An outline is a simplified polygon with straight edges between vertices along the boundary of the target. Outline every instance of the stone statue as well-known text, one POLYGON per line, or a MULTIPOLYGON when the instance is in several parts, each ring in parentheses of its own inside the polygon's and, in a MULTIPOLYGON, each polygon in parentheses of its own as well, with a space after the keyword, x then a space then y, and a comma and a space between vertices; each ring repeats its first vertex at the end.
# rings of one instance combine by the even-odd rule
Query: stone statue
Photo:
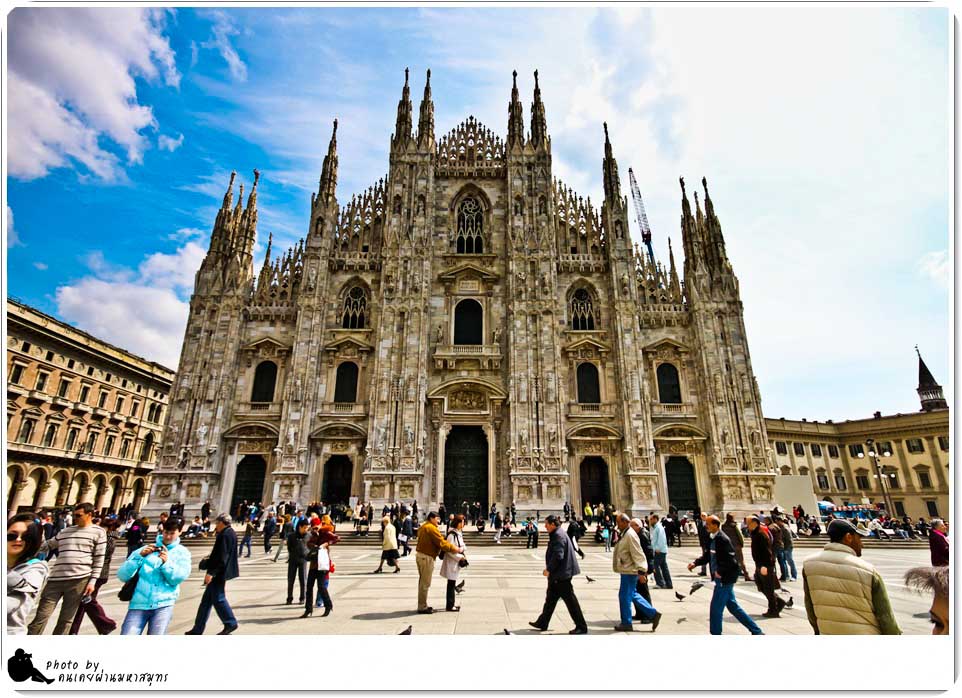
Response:
POLYGON ((555 426, 550 426, 548 430, 549 444, 549 450, 550 454, 554 455, 556 451, 557 445, 557 430, 555 426))
POLYGON ((494 343, 500 347, 502 331, 500 327, 494 329, 493 335, 493 339, 494 343))
POLYGON ((522 454, 527 453, 528 443, 528 435, 527 430, 522 430, 520 433, 520 446, 522 454))
POLYGON ((439 324, 436 329, 436 334, 435 336, 437 345, 442 343, 443 337, 443 326, 439 324))
POLYGON ((205 425, 201 425, 196 431, 197 438, 197 442, 199 446, 204 446, 206 442, 206 436, 209 428, 205 425))
POLYGON ((316 283, 316 268, 312 265, 308 271, 308 282, 307 286, 308 290, 314 290, 316 283))
POLYGON ((406 426, 404 430, 405 436, 405 443, 409 446, 413 445, 414 441, 414 431, 410 426, 406 426))
POLYGON ((288 427, 287 435, 287 439, 286 443, 289 448, 293 449, 296 441, 297 431, 295 427, 292 425, 288 427))

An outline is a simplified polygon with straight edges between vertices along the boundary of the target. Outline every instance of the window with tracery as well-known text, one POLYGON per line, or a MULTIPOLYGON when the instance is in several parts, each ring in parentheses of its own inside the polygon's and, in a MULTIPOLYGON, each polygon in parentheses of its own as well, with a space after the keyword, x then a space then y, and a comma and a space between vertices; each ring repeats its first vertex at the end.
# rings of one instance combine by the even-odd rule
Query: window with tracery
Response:
POLYGON ((365 326, 366 310, 366 303, 367 299, 363 288, 356 286, 349 291, 345 297, 342 318, 342 328, 349 329, 363 329, 365 326))
POLYGON ((459 205, 457 211, 457 218, 456 251, 460 254, 479 254, 483 252, 483 210, 478 200, 472 197, 467 197, 459 205))
POLYGON ((592 299, 586 288, 576 289, 572 297, 571 304, 571 317, 572 329, 577 330, 595 330, 595 318, 592 299))

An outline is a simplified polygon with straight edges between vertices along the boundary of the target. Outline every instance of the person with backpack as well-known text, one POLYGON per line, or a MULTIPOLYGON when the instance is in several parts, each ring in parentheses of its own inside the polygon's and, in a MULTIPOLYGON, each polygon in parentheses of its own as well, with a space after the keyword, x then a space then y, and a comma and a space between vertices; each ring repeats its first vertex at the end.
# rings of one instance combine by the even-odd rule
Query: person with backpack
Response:
POLYGON ((117 577, 126 584, 132 583, 134 588, 130 592, 129 607, 121 628, 121 635, 141 635, 146 627, 148 635, 164 635, 172 618, 174 605, 179 596, 179 587, 191 573, 191 555, 185 546, 181 544, 179 538, 182 522, 178 517, 170 517, 164 522, 162 531, 153 544, 143 546, 127 559, 118 570, 117 577))

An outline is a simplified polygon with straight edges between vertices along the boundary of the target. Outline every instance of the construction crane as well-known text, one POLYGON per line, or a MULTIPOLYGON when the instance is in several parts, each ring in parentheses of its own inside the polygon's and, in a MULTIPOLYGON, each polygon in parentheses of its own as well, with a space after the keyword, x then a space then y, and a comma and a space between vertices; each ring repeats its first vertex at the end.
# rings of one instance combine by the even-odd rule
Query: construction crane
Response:
POLYGON ((652 245, 652 237, 641 194, 635 177, 631 168, 629 168, 629 172, 630 186, 635 208, 637 222, 641 232, 643 242, 647 249, 651 263, 655 263, 652 245))

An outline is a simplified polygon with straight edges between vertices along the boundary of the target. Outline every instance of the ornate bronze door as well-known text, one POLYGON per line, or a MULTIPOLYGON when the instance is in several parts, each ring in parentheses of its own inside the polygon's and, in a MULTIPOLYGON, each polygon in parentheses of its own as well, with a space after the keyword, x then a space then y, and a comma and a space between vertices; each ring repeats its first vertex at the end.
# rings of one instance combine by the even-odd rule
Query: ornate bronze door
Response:
POLYGON ((460 512, 462 502, 480 502, 481 511, 488 511, 488 449, 487 438, 481 426, 453 426, 447 438, 445 446, 444 491, 443 501, 448 512, 460 512))
POLYGON ((238 504, 243 501, 256 502, 262 500, 266 469, 266 462, 262 456, 254 455, 247 455, 241 460, 236 469, 233 493, 229 512, 233 515, 238 504))
POLYGON ((605 504, 611 504, 608 466, 603 458, 598 456, 590 456, 583 459, 580 467, 581 489, 581 501, 579 510, 583 510, 585 503, 589 503, 594 507, 600 503, 605 504))
POLYGON ((666 464, 666 475, 669 505, 674 505, 680 513, 698 508, 698 501, 696 484, 693 465, 686 457, 670 456, 666 464))

